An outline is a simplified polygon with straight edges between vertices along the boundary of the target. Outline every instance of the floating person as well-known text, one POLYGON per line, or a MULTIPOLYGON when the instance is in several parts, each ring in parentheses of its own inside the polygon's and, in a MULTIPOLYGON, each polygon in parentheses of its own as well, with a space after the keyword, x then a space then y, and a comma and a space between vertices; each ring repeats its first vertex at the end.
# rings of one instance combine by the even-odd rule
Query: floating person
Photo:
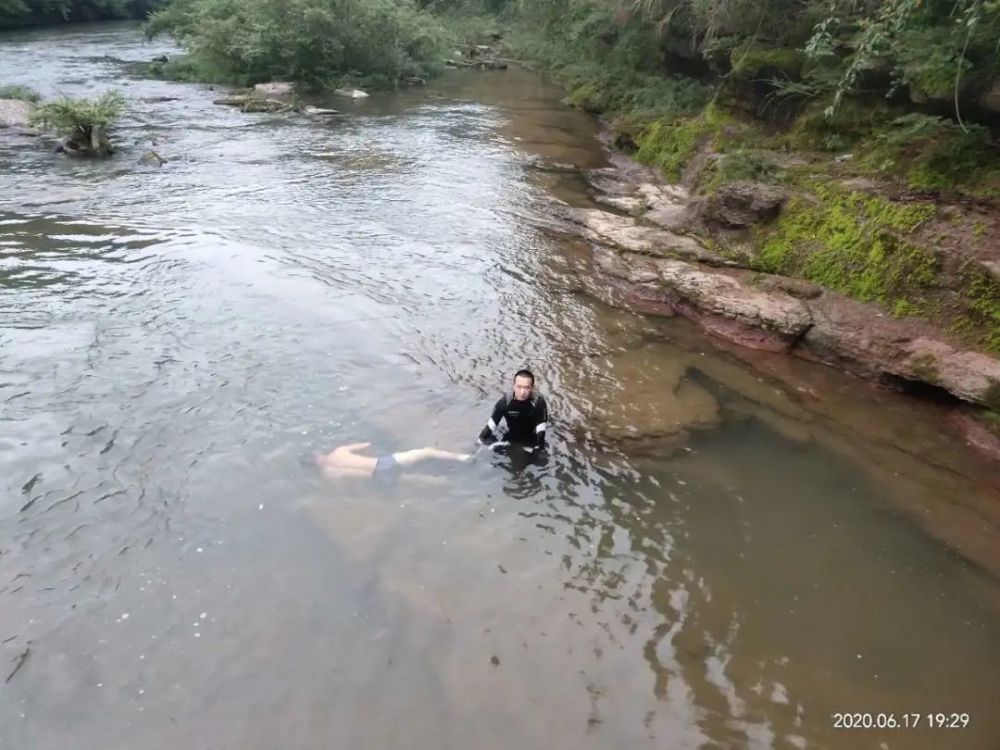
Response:
POLYGON ((351 478, 374 478, 386 480, 395 480, 402 472, 403 468, 434 459, 455 462, 466 462, 472 459, 472 454, 458 453, 427 447, 380 455, 376 457, 360 455, 359 451, 363 451, 372 445, 368 442, 360 442, 337 447, 327 454, 320 454, 315 457, 315 462, 325 476, 332 479, 351 478))
POLYGON ((480 433, 477 442, 481 446, 490 446, 506 444, 517 447, 528 453, 540 454, 546 448, 546 432, 548 425, 548 411, 546 401, 542 395, 534 390, 535 378, 529 369, 522 369, 514 374, 512 392, 498 400, 486 425, 480 433))

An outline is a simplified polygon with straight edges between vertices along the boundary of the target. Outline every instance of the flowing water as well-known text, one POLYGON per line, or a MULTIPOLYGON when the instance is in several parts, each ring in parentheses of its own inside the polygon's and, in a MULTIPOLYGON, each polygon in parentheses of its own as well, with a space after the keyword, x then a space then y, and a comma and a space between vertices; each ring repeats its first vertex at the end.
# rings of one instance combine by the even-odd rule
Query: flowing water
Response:
POLYGON ((48 95, 121 89, 133 101, 114 160, 68 161, 37 140, 0 136, 0 749, 256 748, 1000 748, 1000 573, 997 475, 962 446, 941 407, 871 388, 816 365, 727 349, 677 320, 645 320, 581 296, 574 274, 587 248, 544 229, 555 200, 588 201, 576 177, 533 169, 532 157, 596 168, 607 164, 592 119, 559 104, 559 91, 527 71, 449 74, 426 89, 333 103, 343 116, 253 115, 214 105, 208 87, 146 80, 134 65, 170 48, 143 44, 137 26, 121 24, 0 35, 0 82, 27 84, 48 95), (345 442, 370 441, 378 452, 428 445, 467 451, 515 368, 533 366, 554 417, 549 463, 526 466, 493 454, 390 484, 325 480, 302 458, 345 442), (838 712, 918 714, 918 727, 886 730, 835 727, 838 712), (932 728, 927 713, 965 714, 960 728, 932 728), (139 162, 151 147, 168 161, 161 167, 139 162))

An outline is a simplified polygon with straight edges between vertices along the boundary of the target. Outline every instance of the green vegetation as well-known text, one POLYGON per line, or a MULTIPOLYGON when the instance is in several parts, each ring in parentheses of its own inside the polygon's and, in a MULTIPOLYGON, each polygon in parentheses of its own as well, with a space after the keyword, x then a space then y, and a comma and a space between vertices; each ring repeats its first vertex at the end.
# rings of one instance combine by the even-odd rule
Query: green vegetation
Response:
POLYGON ((662 120, 653 122, 640 133, 636 141, 637 149, 635 156, 638 161, 659 167, 665 175, 674 180, 680 179, 683 168, 697 149, 700 141, 706 134, 705 124, 701 119, 681 120, 671 122, 662 120))
POLYGON ((859 192, 837 190, 821 183, 812 183, 809 192, 792 200, 774 226, 758 230, 759 254, 750 261, 755 270, 805 278, 863 301, 879 302, 897 316, 933 316, 953 331, 1000 355, 1000 285, 983 270, 967 271, 954 278, 955 289, 944 288, 941 255, 906 238, 934 216, 935 210, 930 204, 900 204, 859 192))
POLYGON ((917 113, 911 113, 894 119, 872 137, 863 150, 863 158, 874 171, 899 175, 913 188, 942 189, 954 189, 960 186, 982 186, 982 193, 995 192, 1000 193, 1000 170, 991 151, 993 147, 989 131, 982 126, 972 125, 961 126, 949 120, 917 113))
POLYGON ((348 81, 373 87, 395 87, 403 77, 431 75, 442 63, 449 38, 437 18, 407 0, 175 0, 167 8, 154 14, 147 29, 150 36, 169 31, 190 53, 181 65, 184 78, 250 84, 277 79, 290 80, 317 87, 342 85, 348 81))
POLYGON ((40 97, 37 93, 28 87, 16 85, 10 85, 8 86, 0 86, 0 99, 10 99, 21 100, 34 103, 39 101, 40 97))
POLYGON ((604 115, 616 145, 704 195, 737 180, 781 185, 792 195, 777 221, 735 240, 720 235, 706 240, 722 255, 738 258, 758 271, 802 277, 862 300, 879 303, 895 316, 930 316, 966 339, 1000 354, 1000 285, 991 277, 962 272, 962 234, 983 246, 991 227, 970 220, 962 207, 964 196, 978 201, 1000 199, 1000 0, 805 0, 793 4, 785 0, 537 0, 437 0, 465 10, 482 29, 500 26, 511 56, 540 63, 567 89, 569 104, 604 115), (956 203, 951 213, 937 216, 936 204, 956 203))
POLYGON ((152 12, 164 4, 165 0, 0 0, 0 30, 43 24, 129 18, 144 19, 152 12))
POLYGON ((32 114, 32 122, 41 127, 56 131, 65 137, 64 147, 67 153, 97 156, 104 156, 112 153, 107 130, 126 109, 126 101, 120 93, 112 91, 92 100, 63 98, 40 105, 32 114))
POLYGON ((926 293, 936 283, 939 261, 937 255, 930 250, 907 243, 901 236, 912 231, 933 215, 934 209, 927 205, 899 205, 860 192, 840 192, 817 183, 812 189, 816 199, 800 197, 793 201, 773 228, 765 231, 755 266, 761 271, 801 276, 864 301, 876 301, 888 305, 901 314, 912 314, 926 306, 926 293))
POLYGON ((785 183, 788 174, 774 159, 772 152, 750 148, 737 148, 720 154, 698 175, 698 188, 703 193, 711 193, 723 185, 739 181, 748 181, 775 184, 785 183))
MULTIPOLYGON (((514 54, 544 63, 569 90, 568 101, 581 108, 608 114, 618 145, 641 151, 641 159, 663 166, 670 177, 678 175, 690 155, 685 124, 699 116, 710 100, 719 111, 762 124, 756 141, 740 139, 738 149, 757 152, 775 148, 853 154, 841 173, 864 173, 898 179, 912 189, 957 191, 979 196, 1000 195, 1000 150, 990 132, 1000 122, 1000 0, 874 0, 870 2, 757 0, 637 0, 633 5, 610 0, 493 0, 514 54)), ((731 149, 732 133, 715 131, 698 144, 717 151, 731 149)))
MULTIPOLYGON (((991 351, 1000 355, 1000 284, 981 271, 976 271, 965 275, 965 296, 968 301, 968 310, 958 323, 958 328, 984 328, 986 332, 984 345, 991 351)), ((998 388, 997 408, 1000 409, 1000 388, 998 388)))

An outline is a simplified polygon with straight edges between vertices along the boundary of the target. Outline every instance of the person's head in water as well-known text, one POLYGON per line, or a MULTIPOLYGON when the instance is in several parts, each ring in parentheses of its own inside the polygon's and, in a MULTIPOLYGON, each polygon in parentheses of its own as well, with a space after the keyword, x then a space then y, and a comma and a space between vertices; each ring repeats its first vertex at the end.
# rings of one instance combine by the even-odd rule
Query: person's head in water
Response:
POLYGON ((532 395, 534 386, 534 375, 529 369, 521 369, 515 374, 513 382, 513 390, 514 398, 519 401, 526 401, 530 399, 532 395))

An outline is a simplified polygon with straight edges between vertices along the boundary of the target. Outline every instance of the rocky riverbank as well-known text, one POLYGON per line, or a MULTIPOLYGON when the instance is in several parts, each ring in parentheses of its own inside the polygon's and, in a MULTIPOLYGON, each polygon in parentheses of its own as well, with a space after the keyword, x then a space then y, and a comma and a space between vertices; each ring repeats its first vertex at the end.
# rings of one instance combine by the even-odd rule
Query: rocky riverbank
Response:
MULTIPOLYGON (((930 394, 973 405, 958 421, 971 445, 995 459, 1000 457, 1000 440, 985 417, 1000 407, 1000 358, 972 346, 928 319, 896 316, 878 304, 863 302, 802 278, 759 272, 712 239, 712 227, 741 228, 766 225, 779 219, 789 196, 775 187, 745 182, 725 185, 708 198, 693 196, 684 186, 664 183, 654 171, 615 151, 609 168, 580 171, 598 208, 560 207, 553 230, 585 239, 591 251, 589 261, 579 269, 581 286, 606 302, 652 315, 685 317, 699 324, 708 334, 750 349, 781 352, 819 362, 890 387, 930 394)), ((569 170, 572 165, 535 165, 542 169, 569 170)))

